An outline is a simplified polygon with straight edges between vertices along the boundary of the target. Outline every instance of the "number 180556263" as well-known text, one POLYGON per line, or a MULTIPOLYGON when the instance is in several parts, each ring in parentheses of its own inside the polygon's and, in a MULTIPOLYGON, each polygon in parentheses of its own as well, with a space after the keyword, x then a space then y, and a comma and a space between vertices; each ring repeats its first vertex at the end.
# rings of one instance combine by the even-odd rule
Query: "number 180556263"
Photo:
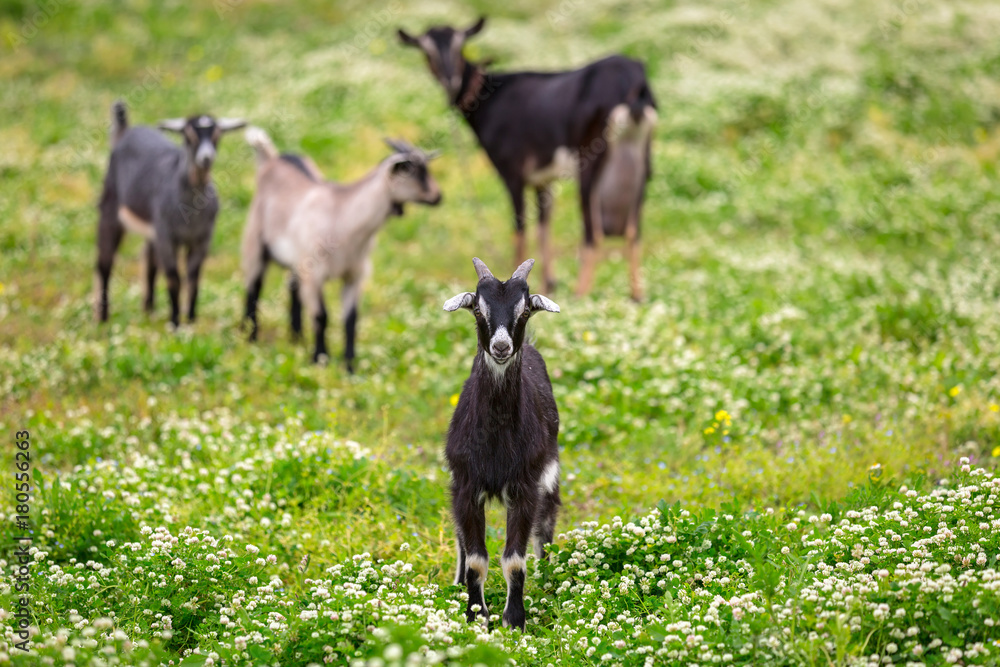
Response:
POLYGON ((16 432, 15 436, 14 485, 16 505, 16 519, 18 527, 24 530, 28 529, 29 514, 31 497, 30 492, 31 467, 30 452, 31 445, 30 433, 26 430, 16 432))

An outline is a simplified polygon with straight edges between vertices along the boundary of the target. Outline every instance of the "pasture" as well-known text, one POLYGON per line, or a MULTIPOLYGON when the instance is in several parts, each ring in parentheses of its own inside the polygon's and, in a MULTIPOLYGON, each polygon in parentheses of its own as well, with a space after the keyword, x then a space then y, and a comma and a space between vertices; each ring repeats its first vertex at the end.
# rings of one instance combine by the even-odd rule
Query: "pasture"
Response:
MULTIPOLYGON (((993 476, 1000 453, 1000 14, 996 3, 875 0, 661 1, 351 2, 0 0, 0 430, 4 440, 0 665, 493 665, 761 665, 1000 664, 1000 482, 993 476), (561 419, 562 501, 553 560, 528 559, 527 633, 465 624, 463 590, 452 586, 454 551, 443 451, 444 433, 477 346, 471 316, 441 311, 444 300, 474 286, 474 254, 505 278, 514 269, 510 202, 496 174, 416 51, 399 45, 395 29, 470 23, 483 13, 489 21, 465 52, 499 70, 570 68, 615 51, 644 61, 660 112, 643 220, 645 301, 631 302, 622 242, 608 239, 590 296, 573 297, 581 223, 575 183, 557 188, 553 226, 560 313, 531 320, 535 345, 546 358, 561 419), (290 341, 285 275, 272 266, 260 300, 260 341, 246 343, 238 245, 254 185, 254 156, 238 131, 223 138, 213 174, 222 202, 211 253, 203 269, 198 322, 170 331, 162 278, 153 316, 142 313, 140 239, 126 236, 111 283, 111 320, 98 327, 91 310, 98 199, 108 153, 109 106, 121 97, 136 124, 201 112, 244 117, 267 130, 281 150, 308 154, 333 180, 356 179, 389 153, 381 137, 398 137, 444 154, 430 166, 444 194, 438 208, 411 206, 381 232, 359 314, 357 374, 344 370, 336 286, 328 286, 330 365, 310 365, 310 344, 290 341), (14 442, 29 430, 33 472, 30 655, 16 649, 14 442)), ((495 615, 503 608, 503 512, 488 511, 490 564, 485 600, 495 615)), ((537 256, 533 207, 529 206, 529 256, 537 256)))

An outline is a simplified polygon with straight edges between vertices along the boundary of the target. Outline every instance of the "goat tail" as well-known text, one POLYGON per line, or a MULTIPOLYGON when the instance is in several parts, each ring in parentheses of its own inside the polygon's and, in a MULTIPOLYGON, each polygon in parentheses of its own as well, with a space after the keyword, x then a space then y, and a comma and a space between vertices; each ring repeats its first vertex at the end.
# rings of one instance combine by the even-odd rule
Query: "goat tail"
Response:
POLYGON ((112 146, 116 145, 124 133, 128 128, 128 119, 126 106, 124 100, 116 100, 111 107, 111 121, 112 125, 111 136, 111 142, 112 146))
POLYGON ((264 130, 255 126, 249 126, 245 132, 245 138, 249 145, 255 150, 258 163, 279 157, 278 150, 270 138, 264 130))

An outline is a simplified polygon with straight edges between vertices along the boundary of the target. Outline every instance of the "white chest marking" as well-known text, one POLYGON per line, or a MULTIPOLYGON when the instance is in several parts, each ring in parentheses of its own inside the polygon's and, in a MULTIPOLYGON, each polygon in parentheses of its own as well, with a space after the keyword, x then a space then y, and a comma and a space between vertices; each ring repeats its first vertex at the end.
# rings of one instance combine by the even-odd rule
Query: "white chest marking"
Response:
POLYGON ((578 157, 577 152, 566 147, 560 146, 555 150, 552 160, 547 165, 539 166, 524 175, 529 184, 534 186, 545 185, 557 179, 568 179, 575 178, 578 171, 578 157))

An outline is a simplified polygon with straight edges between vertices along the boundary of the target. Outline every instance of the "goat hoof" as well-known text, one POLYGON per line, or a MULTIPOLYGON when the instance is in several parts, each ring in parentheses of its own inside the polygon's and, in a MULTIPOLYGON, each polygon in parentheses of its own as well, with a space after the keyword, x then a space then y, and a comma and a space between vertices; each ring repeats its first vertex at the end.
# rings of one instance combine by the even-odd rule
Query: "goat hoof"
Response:
POLYGON ((634 293, 631 295, 631 299, 634 303, 639 304, 643 303, 644 297, 642 293, 634 293))
POLYGON ((328 353, 322 352, 320 353, 315 353, 313 356, 313 363, 319 365, 325 366, 329 363, 329 358, 328 353))
POLYGON ((508 610, 508 613, 505 613, 503 617, 503 626, 520 630, 524 633, 526 625, 525 615, 522 609, 519 613, 508 610))

